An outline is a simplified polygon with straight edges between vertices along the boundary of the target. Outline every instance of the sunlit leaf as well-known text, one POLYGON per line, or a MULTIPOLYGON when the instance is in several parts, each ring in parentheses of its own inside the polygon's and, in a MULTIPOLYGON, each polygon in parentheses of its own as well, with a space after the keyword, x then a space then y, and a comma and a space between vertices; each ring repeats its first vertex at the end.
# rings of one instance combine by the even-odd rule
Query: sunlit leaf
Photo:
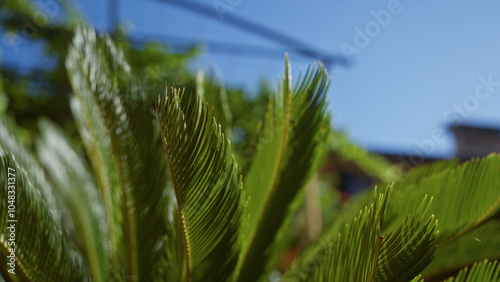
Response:
POLYGON ((163 240, 168 228, 172 228, 166 219, 166 208, 169 202, 167 193, 168 177, 167 161, 163 158, 159 130, 154 121, 152 105, 141 88, 137 87, 137 80, 131 71, 121 51, 116 48, 109 37, 96 35, 92 29, 87 27, 80 27, 76 31, 67 59, 66 64, 76 98, 72 99, 72 108, 104 202, 109 230, 111 259, 113 264, 113 276, 120 279, 141 280, 150 280, 154 263, 159 257, 163 240))
POLYGON ((73 149, 64 135, 58 128, 47 120, 43 120, 40 124, 42 136, 37 143, 37 149, 40 160, 44 165, 54 183, 58 193, 64 199, 65 207, 71 212, 71 218, 75 228, 73 235, 81 239, 81 248, 89 265, 92 276, 94 281, 109 281, 110 277, 109 252, 109 243, 107 235, 107 227, 102 202, 98 194, 94 178, 87 167, 83 158, 73 149))
POLYGON ((313 257, 307 258, 301 258, 301 264, 297 264, 285 277, 284 281, 404 281, 409 281, 416 278, 421 271, 431 262, 435 250, 436 230, 437 223, 433 215, 426 219, 430 202, 424 198, 419 208, 412 214, 407 215, 395 232, 384 234, 381 229, 387 205, 388 192, 375 197, 374 202, 369 206, 360 211, 358 216, 344 227, 342 231, 335 236, 325 239, 317 246, 313 257))
POLYGON ((296 202, 304 200, 299 195, 318 166, 326 146, 329 119, 325 112, 326 108, 326 99, 325 95, 329 84, 328 74, 321 64, 309 68, 303 78, 299 77, 295 86, 292 86, 289 64, 287 59, 283 81, 274 97, 270 99, 255 154, 250 168, 244 179, 245 185, 245 190, 248 201, 244 211, 245 224, 242 231, 244 250, 240 259, 238 281, 256 281, 261 274, 270 270, 274 261, 267 263, 271 256, 271 250, 275 251, 274 257, 279 257, 280 239, 276 236, 280 231, 289 227, 290 219, 299 206, 296 202))
POLYGON ((192 99, 189 107, 182 107, 180 92, 174 88, 168 88, 166 95, 157 102, 157 113, 163 137, 164 144, 176 197, 183 234, 186 263, 186 279, 194 281, 228 281, 233 274, 239 253, 238 234, 237 232, 240 224, 241 204, 241 183, 238 174, 237 165, 231 152, 229 142, 221 131, 221 127, 216 121, 213 114, 198 96, 192 99))

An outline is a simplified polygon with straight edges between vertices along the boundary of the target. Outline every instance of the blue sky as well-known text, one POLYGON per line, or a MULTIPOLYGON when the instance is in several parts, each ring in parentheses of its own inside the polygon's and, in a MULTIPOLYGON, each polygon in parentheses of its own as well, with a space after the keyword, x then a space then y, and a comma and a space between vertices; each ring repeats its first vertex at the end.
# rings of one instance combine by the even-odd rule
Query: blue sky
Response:
MULTIPOLYGON (((335 125, 347 131, 355 142, 371 150, 440 156, 451 156, 455 150, 452 136, 448 133, 442 138, 440 130, 445 130, 449 122, 456 122, 500 127, 500 31, 500 2, 491 0, 469 1, 390 0, 378 1, 279 1, 219 0, 234 7, 225 14, 234 14, 295 37, 324 52, 341 55, 347 52, 345 46, 357 48, 349 67, 338 66, 329 70, 333 80, 328 95, 335 125), (376 14, 381 15, 378 23, 376 14)), ((148 0, 122 1, 118 13, 120 20, 129 27, 132 36, 154 34, 189 37, 196 41, 213 40, 279 48, 278 44, 230 26, 224 22, 207 19, 170 5, 148 0)), ((264 79, 275 84, 283 69, 283 56, 276 59, 249 58, 211 53, 209 49, 201 57, 193 61, 192 68, 206 69, 212 62, 219 68, 227 85, 242 87, 252 92, 256 90, 259 80, 264 79)), ((75 1, 78 11, 98 28, 108 29, 107 1, 75 1)), ((311 60, 291 52, 293 75, 306 68, 311 60)), ((211 6, 218 0, 196 1, 211 6)), ((3 59, 8 60, 8 50, 3 49, 3 59)))

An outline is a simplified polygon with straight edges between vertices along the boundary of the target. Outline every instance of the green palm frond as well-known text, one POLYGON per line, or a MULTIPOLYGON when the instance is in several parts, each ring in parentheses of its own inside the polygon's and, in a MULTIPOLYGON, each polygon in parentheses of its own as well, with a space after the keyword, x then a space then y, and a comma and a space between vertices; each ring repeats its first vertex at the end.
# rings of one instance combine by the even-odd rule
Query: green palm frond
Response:
POLYGON ((85 257, 89 264, 90 269, 94 281, 109 281, 110 277, 109 268, 109 246, 105 216, 101 200, 98 193, 93 176, 87 167, 84 160, 71 146, 61 130, 47 120, 41 120, 40 125, 42 135, 41 139, 37 140, 37 150, 40 160, 44 165, 54 183, 58 193, 64 199, 65 207, 71 212, 71 218, 75 228, 73 236, 79 238, 81 242, 80 247, 82 253, 86 253, 85 257))
POLYGON ((188 107, 182 107, 182 95, 174 88, 168 88, 165 96, 157 102, 157 113, 163 137, 164 144, 176 197, 183 234, 186 263, 186 281, 228 281, 233 274, 239 252, 238 235, 237 231, 240 225, 241 205, 241 181, 238 176, 237 165, 231 152, 230 143, 221 131, 221 127, 216 121, 213 114, 199 97, 195 96, 188 107))
MULTIPOLYGON (((17 128, 13 121, 2 116, 0 116, 0 137, 0 147, 6 151, 11 153, 15 158, 17 163, 21 166, 26 168, 27 172, 31 179, 36 182, 49 205, 57 207, 56 197, 53 193, 51 185, 46 180, 42 169, 38 164, 32 153, 22 146, 15 133, 14 133, 17 128)), ((57 210, 53 210, 52 213, 55 219, 59 220, 62 216, 57 210)))
POLYGON ((294 211, 289 207, 297 207, 296 199, 300 199, 299 195, 318 166, 325 147, 329 119, 325 112, 326 107, 325 94, 329 84, 328 74, 321 64, 311 67, 292 89, 290 69, 287 57, 285 73, 283 81, 274 97, 270 99, 263 123, 255 155, 244 181, 244 187, 248 201, 244 211, 244 218, 246 222, 242 230, 244 249, 240 260, 238 281, 255 281, 269 266, 265 263, 270 257, 269 251, 274 242, 280 241, 275 237, 280 229, 288 228, 290 219, 294 211))
POLYGON ((500 258, 499 250, 500 248, 500 221, 497 219, 488 222, 463 235, 460 239, 455 242, 446 245, 438 248, 435 259, 426 269, 423 273, 428 281, 434 281, 438 278, 444 278, 443 275, 455 273, 460 269, 472 265, 474 262, 486 259, 496 259, 500 258))
POLYGON ((406 217, 395 232, 383 235, 381 229, 387 207, 388 189, 385 195, 381 194, 377 197, 375 189, 375 198, 373 203, 359 212, 358 216, 350 224, 346 224, 342 232, 322 242, 315 251, 315 256, 302 260, 302 265, 295 265, 290 272, 285 275, 285 281, 409 281, 414 278, 431 262, 434 253, 437 228, 437 223, 431 215, 428 220, 424 220, 431 202, 424 198, 415 213, 406 217))
MULTIPOLYGON (((325 231, 323 236, 330 236, 336 234, 341 231, 344 225, 357 215, 360 209, 370 204, 372 200, 372 191, 369 189, 358 194, 354 194, 347 205, 339 216, 325 231)), ((448 160, 446 161, 440 161, 436 162, 431 165, 426 165, 414 168, 411 172, 400 176, 397 178, 404 178, 407 182, 418 181, 421 179, 426 178, 438 172, 442 174, 459 165, 456 160, 448 160)), ((402 218, 408 212, 405 208, 399 218, 402 218)), ((392 214, 387 216, 386 222, 391 222, 392 214)), ((395 215, 398 211, 394 211, 395 215)), ((397 180, 396 184, 400 183, 397 180)), ((426 194, 422 194, 421 196, 426 194)))
POLYGON ((169 179, 166 160, 162 156, 160 133, 154 122, 152 106, 146 99, 122 54, 107 36, 97 36, 91 28, 79 27, 76 31, 66 62, 70 79, 76 98, 72 98, 72 109, 103 198, 109 230, 111 257, 115 277, 135 281, 139 279, 149 280, 154 264, 160 256, 160 251, 166 229, 174 227, 167 225, 166 210, 169 200, 166 191, 169 179))
POLYGON ((456 277, 451 277, 444 281, 449 282, 493 282, 500 281, 500 265, 499 261, 491 261, 485 260, 479 263, 475 263, 471 268, 467 267, 463 269, 458 273, 456 277))
POLYGON ((448 268, 459 268, 463 266, 485 258, 500 258, 500 245, 486 245, 496 241, 489 232, 498 222, 489 228, 479 229, 484 225, 491 221, 500 210, 500 156, 491 155, 483 159, 475 159, 459 165, 454 161, 447 161, 448 165, 437 164, 426 169, 417 170, 394 184, 393 199, 394 204, 388 209, 387 214, 388 221, 384 225, 384 230, 393 230, 403 215, 403 211, 414 208, 417 204, 415 199, 427 194, 433 197, 438 204, 433 206, 430 210, 440 222, 439 228, 440 232, 437 242, 437 249, 434 261, 423 274, 424 278, 448 268), (452 256, 446 250, 459 250, 464 243, 471 248, 479 248, 484 249, 493 248, 496 252, 489 250, 481 253, 482 257, 474 257, 465 254, 461 255, 457 253, 452 256), (476 238, 484 239, 484 245, 469 237, 472 234, 476 238), (491 257, 484 257, 487 253, 491 257))
MULTIPOLYGON (((392 190, 391 203, 387 209, 382 229, 386 232, 394 232, 410 210, 416 209, 419 205, 418 199, 427 195, 432 196, 437 204, 433 205, 429 210, 440 221, 436 253, 432 263, 426 269, 423 273, 424 278, 433 277, 444 272, 457 270, 485 258, 494 259, 500 257, 500 239, 496 235, 500 228, 495 217, 500 209, 500 155, 491 155, 483 159, 476 159, 460 164, 456 160, 442 161, 415 169, 395 182, 392 190)), ((342 230, 342 225, 348 222, 358 210, 369 203, 370 199, 369 193, 365 193, 351 201, 351 208, 346 212, 324 233, 325 237, 334 235, 342 230)), ((310 248, 305 254, 310 253, 314 248, 310 248)))
POLYGON ((66 280, 71 278, 83 280, 88 278, 87 267, 80 252, 69 236, 63 222, 63 217, 52 186, 46 181, 43 171, 29 151, 24 148, 14 136, 14 124, 0 116, 0 140, 1 162, 0 180, 1 186, 0 209, 0 261, 1 265, 0 270, 5 277, 10 277, 15 281, 20 277, 39 281, 66 280), (9 179, 8 170, 9 166, 16 171, 16 246, 17 265, 16 270, 17 277, 11 276, 7 273, 7 251, 11 248, 8 244, 9 233, 7 227, 12 222, 7 222, 8 216, 8 188, 9 179))
POLYGON ((24 167, 18 163, 15 156, 0 147, 0 184, 2 188, 0 196, 0 271, 4 277, 8 277, 15 281, 89 281, 87 266, 84 261, 82 255, 68 235, 62 224, 60 216, 56 215, 55 207, 50 204, 38 181, 37 177, 30 177, 32 169, 38 169, 34 166, 24 167), (14 213, 9 213, 9 198, 15 195, 14 213), (7 272, 11 267, 8 263, 15 263, 14 274, 7 272), (11 248, 15 252, 15 262, 10 260, 11 248), (7 228, 15 227, 14 236, 11 237, 11 229, 7 228), (16 241, 9 241, 10 237, 16 241), (13 195, 10 191, 16 191, 13 195))
MULTIPOLYGON (((164 243, 163 246, 160 250, 161 255, 159 259, 155 264, 153 270, 153 281, 160 281, 174 282, 179 281, 186 281, 187 270, 186 259, 186 255, 184 244, 184 237, 182 231, 181 220, 178 209, 174 201, 170 203, 167 213, 168 215, 168 224, 176 228, 168 228, 166 234, 163 239, 164 243)), ((174 194, 173 188, 170 190, 174 194)), ((176 198, 173 194, 171 198, 176 198)))

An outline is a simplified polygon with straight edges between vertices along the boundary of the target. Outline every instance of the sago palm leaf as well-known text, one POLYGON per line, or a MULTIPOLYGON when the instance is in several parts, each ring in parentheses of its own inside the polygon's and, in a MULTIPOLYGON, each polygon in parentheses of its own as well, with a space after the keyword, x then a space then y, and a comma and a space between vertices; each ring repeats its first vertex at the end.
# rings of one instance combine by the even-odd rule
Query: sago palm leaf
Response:
POLYGON ((394 184, 393 197, 394 204, 390 206, 387 212, 388 221, 384 225, 384 230, 394 230, 398 222, 405 214, 404 210, 413 209, 417 204, 416 198, 427 194, 433 197, 437 204, 432 206, 430 210, 440 222, 436 256, 433 262, 423 274, 424 278, 435 275, 446 270, 458 269, 464 266, 486 258, 500 258, 500 242, 490 232, 494 229, 498 229, 498 220, 490 222, 500 210, 500 157, 493 155, 481 160, 475 159, 459 165, 453 161, 443 162, 449 165, 439 164, 410 173, 394 184), (457 252, 450 256, 450 250, 464 250, 463 255, 457 252), (481 257, 474 257, 470 254, 477 254, 481 257), (483 226, 491 222, 492 226, 483 226), (478 252, 477 248, 486 251, 478 252), (472 238, 477 238, 480 242, 472 238))
MULTIPOLYGON (((160 251, 161 253, 160 259, 155 263, 153 271, 153 277, 154 281, 162 282, 165 281, 169 282, 186 281, 187 273, 186 254, 184 244, 184 238, 181 225, 181 220, 177 206, 175 202, 171 202, 168 208, 167 215, 168 213, 167 224, 177 228, 168 228, 166 234, 163 239, 164 243, 160 251)), ((173 188, 169 191, 174 194, 173 188)), ((175 198, 175 195, 170 195, 174 198, 175 198)))
POLYGON ((476 227, 491 219, 500 208, 500 157, 492 155, 481 160, 476 159, 457 165, 455 161, 448 161, 411 172, 400 180, 395 182, 393 191, 394 203, 388 211, 388 215, 396 220, 386 222, 385 228, 391 230, 400 218, 404 216, 400 211, 413 208, 418 205, 415 198, 421 197, 427 194, 431 195, 439 204, 432 207, 432 211, 440 221, 440 233, 438 244, 448 244, 466 234, 476 227))
MULTIPOLYGON (((342 209, 342 213, 338 215, 339 217, 335 219, 329 227, 324 231, 324 236, 330 236, 336 234, 342 230, 343 226, 355 216, 356 216, 360 209, 370 204, 372 200, 372 191, 369 189, 356 194, 354 194, 347 205, 342 209)), ((456 160, 448 160, 446 161, 440 161, 436 162, 431 165, 426 165, 415 168, 405 175, 399 176, 399 178, 403 178, 410 182, 412 178, 416 180, 428 177, 437 172, 443 172, 457 166, 458 164, 456 160)), ((393 217, 393 213, 386 214, 386 223, 392 222, 393 217)), ((407 214, 408 210, 405 209, 399 217, 402 217, 407 214)), ((381 184, 386 186, 386 183, 381 184)), ((304 252, 307 253, 308 249, 304 252)), ((313 248, 307 248, 310 250, 313 248)))
POLYGON ((329 83, 328 74, 321 64, 311 67, 292 89, 291 75, 287 57, 283 82, 279 87, 276 95, 270 99, 263 123, 255 155, 244 181, 244 188, 248 202, 244 210, 244 217, 245 223, 242 229, 242 238, 244 246, 238 269, 238 281, 255 281, 271 267, 276 266, 265 264, 271 256, 271 248, 275 251, 281 249, 273 242, 279 242, 277 235, 280 229, 288 228, 291 216, 298 205, 294 201, 304 197, 297 197, 303 190, 309 179, 318 166, 321 157, 324 151, 329 127, 329 118, 325 113, 326 105, 325 96, 329 83))
POLYGON ((89 279, 88 270, 81 254, 74 243, 68 235, 62 223, 62 217, 57 207, 56 200, 52 188, 45 179, 42 171, 30 153, 21 147, 3 119, 0 122, 0 172, 1 195, 0 200, 0 269, 4 277, 9 277, 14 281, 85 281, 89 279), (15 222, 8 221, 10 213, 8 211, 10 187, 14 181, 15 197, 15 211, 14 215, 15 222), (10 248, 14 248, 16 257, 15 275, 10 275, 7 271, 7 258, 10 248), (10 232, 7 227, 15 223, 15 245, 9 245, 10 232), (9 173, 15 173, 14 179, 9 173))
POLYGON ((424 220, 431 202, 424 198, 416 212, 408 215, 394 232, 383 235, 381 228, 387 208, 388 189, 385 195, 377 196, 375 191, 375 198, 373 204, 360 211, 358 216, 351 223, 346 225, 342 232, 331 238, 324 240, 318 245, 314 256, 309 258, 302 258, 302 265, 295 265, 293 269, 285 275, 284 281, 401 281, 409 281, 417 276, 431 261, 434 253, 435 247, 437 221, 432 216, 424 220))
POLYGON ((446 280, 446 282, 495 282, 500 281, 500 265, 498 261, 491 261, 485 260, 481 262, 476 263, 470 268, 466 267, 459 272, 456 277, 452 277, 446 280))
POLYGON ((186 281, 227 281, 231 279, 238 258, 239 248, 237 232, 240 225, 241 207, 241 181, 238 175, 237 165, 231 152, 230 143, 221 131, 221 127, 216 121, 213 114, 198 96, 192 97, 190 106, 182 107, 182 95, 174 88, 168 88, 165 96, 157 102, 157 114, 161 129, 172 180, 174 186, 182 231, 183 241, 186 263, 186 281))
POLYGON ((58 193, 64 200, 66 208, 70 211, 72 221, 75 227, 75 231, 73 235, 78 237, 81 241, 80 246, 82 252, 87 253, 85 257, 89 264, 90 270, 94 281, 109 281, 110 277, 109 268, 109 243, 107 235, 107 229, 103 207, 93 176, 85 164, 84 160, 70 145, 68 141, 61 131, 55 125, 44 119, 40 124, 42 135, 41 139, 37 140, 37 150, 40 160, 44 165, 47 170, 57 189, 58 193))
MULTIPOLYGON (((385 220, 382 228, 386 233, 397 229, 402 219, 406 217, 407 213, 419 205, 418 199, 428 195, 433 197, 436 204, 431 207, 429 212, 435 215, 440 222, 436 253, 433 261, 423 272, 423 278, 437 277, 450 272, 456 271, 465 266, 486 258, 495 259, 500 257, 500 240, 497 235, 500 230, 499 222, 495 217, 500 209, 500 157, 492 155, 483 159, 477 159, 461 164, 455 160, 443 161, 415 169, 394 183, 391 202, 385 214, 385 220)), ((335 222, 323 236, 330 236, 341 231, 343 223, 348 222, 355 212, 369 203, 370 195, 365 193, 352 201, 351 208, 335 222)), ((304 253, 311 253, 311 249, 304 253)))
POLYGON ((92 28, 80 27, 76 31, 66 62, 71 83, 76 97, 72 101, 72 108, 99 187, 103 197, 109 229, 111 259, 115 278, 134 280, 150 280, 153 264, 157 261, 166 230, 173 227, 165 224, 166 209, 169 194, 165 192, 168 184, 168 174, 167 163, 161 154, 162 150, 159 130, 154 124, 154 116, 152 112, 152 104, 148 103, 120 50, 116 49, 107 36, 97 37, 92 28))
POLYGON ((500 221, 496 219, 487 222, 464 235, 457 241, 438 248, 435 259, 424 272, 426 280, 433 281, 437 279, 442 279, 456 272, 461 268, 472 265, 475 261, 480 261, 484 259, 496 259, 500 258, 500 221))

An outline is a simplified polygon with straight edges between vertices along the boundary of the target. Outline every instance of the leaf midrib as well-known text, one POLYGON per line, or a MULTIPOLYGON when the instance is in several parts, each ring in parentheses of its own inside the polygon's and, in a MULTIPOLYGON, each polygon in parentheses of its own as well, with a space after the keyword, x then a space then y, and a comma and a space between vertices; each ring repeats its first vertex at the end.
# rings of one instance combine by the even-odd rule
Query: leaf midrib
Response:
POLYGON ((377 250, 376 254, 375 261, 372 271, 369 281, 374 281, 378 264, 380 260, 380 256, 381 250, 382 242, 384 238, 378 234, 377 235, 377 250))
MULTIPOLYGON (((92 92, 91 88, 89 87, 90 92, 99 112, 99 115, 110 138, 112 151, 114 157, 114 161, 118 168, 120 179, 122 186, 123 198, 126 216, 125 235, 129 248, 126 252, 128 255, 128 259, 131 273, 132 281, 137 281, 138 277, 136 236, 134 228, 134 216, 130 204, 130 197, 128 189, 125 186, 124 171, 121 163, 116 161, 119 159, 115 142, 113 142, 114 138, 112 138, 110 127, 103 115, 103 110, 99 105, 98 100, 92 92)), ((88 87, 91 85, 90 79, 83 68, 82 62, 79 61, 78 67, 79 66, 82 74, 86 81, 88 87)), ((89 116, 88 109, 85 110, 87 121, 89 121, 89 116)), ((90 125, 89 128, 93 131, 95 137, 95 132, 90 125)), ((112 218, 113 211, 109 211, 112 218)), ((99 149, 98 151, 100 156, 102 157, 99 149)), ((110 227, 114 229, 114 226, 110 227)))
POLYGON ((474 230, 474 229, 482 224, 487 222, 500 207, 500 196, 497 200, 486 213, 479 217, 477 221, 476 221, 471 225, 467 228, 458 233, 437 246, 436 250, 437 250, 457 240, 463 236, 474 230))
POLYGON ((279 156, 276 168, 273 174, 273 178, 270 191, 259 219, 252 235, 252 239, 247 247, 245 251, 244 259, 238 271, 238 275, 237 279, 239 280, 241 271, 246 264, 248 259, 248 255, 254 244, 258 233, 261 228, 264 217, 269 208, 271 202, 275 194, 276 188, 283 162, 283 160, 286 150, 288 144, 289 126, 291 110, 291 90, 289 86, 289 82, 288 73, 286 73, 287 78, 285 83, 286 83, 285 95, 288 95, 287 103, 284 107, 286 111, 285 113, 284 132, 279 156))
MULTIPOLYGON (((186 226, 185 218, 183 210, 180 207, 182 206, 180 201, 180 197, 178 193, 176 178, 174 175, 173 170, 171 163, 171 158, 169 153, 169 149, 164 132, 162 129, 160 131, 164 142, 163 142, 167 158, 167 161, 171 177, 172 184, 173 184, 177 207, 178 209, 178 214, 181 225, 182 235, 184 244, 186 267, 186 277, 185 281, 188 282, 190 274, 191 268, 191 259, 189 243, 188 236, 188 232, 186 226)), ((163 127, 162 119, 160 119, 158 105, 156 111, 157 117, 160 124, 163 127)))
MULTIPOLYGON (((16 255, 16 259, 15 261, 16 267, 16 271, 20 270, 19 271, 24 282, 25 281, 32 281, 31 276, 26 269, 21 261, 23 259, 16 255)), ((5 258, 7 257, 8 251, 9 248, 5 245, 4 246, 4 242, 0 242, 0 245, 2 249, 0 253, 2 253, 2 257, 5 258)), ((7 261, 4 262, 6 263, 2 263, 2 269, 5 270, 5 273, 8 273, 7 268, 7 261)), ((17 274, 13 277, 17 278, 17 274)), ((16 280, 14 281, 18 281, 20 280, 16 280)), ((9 278, 12 277, 11 275, 9 278)))

